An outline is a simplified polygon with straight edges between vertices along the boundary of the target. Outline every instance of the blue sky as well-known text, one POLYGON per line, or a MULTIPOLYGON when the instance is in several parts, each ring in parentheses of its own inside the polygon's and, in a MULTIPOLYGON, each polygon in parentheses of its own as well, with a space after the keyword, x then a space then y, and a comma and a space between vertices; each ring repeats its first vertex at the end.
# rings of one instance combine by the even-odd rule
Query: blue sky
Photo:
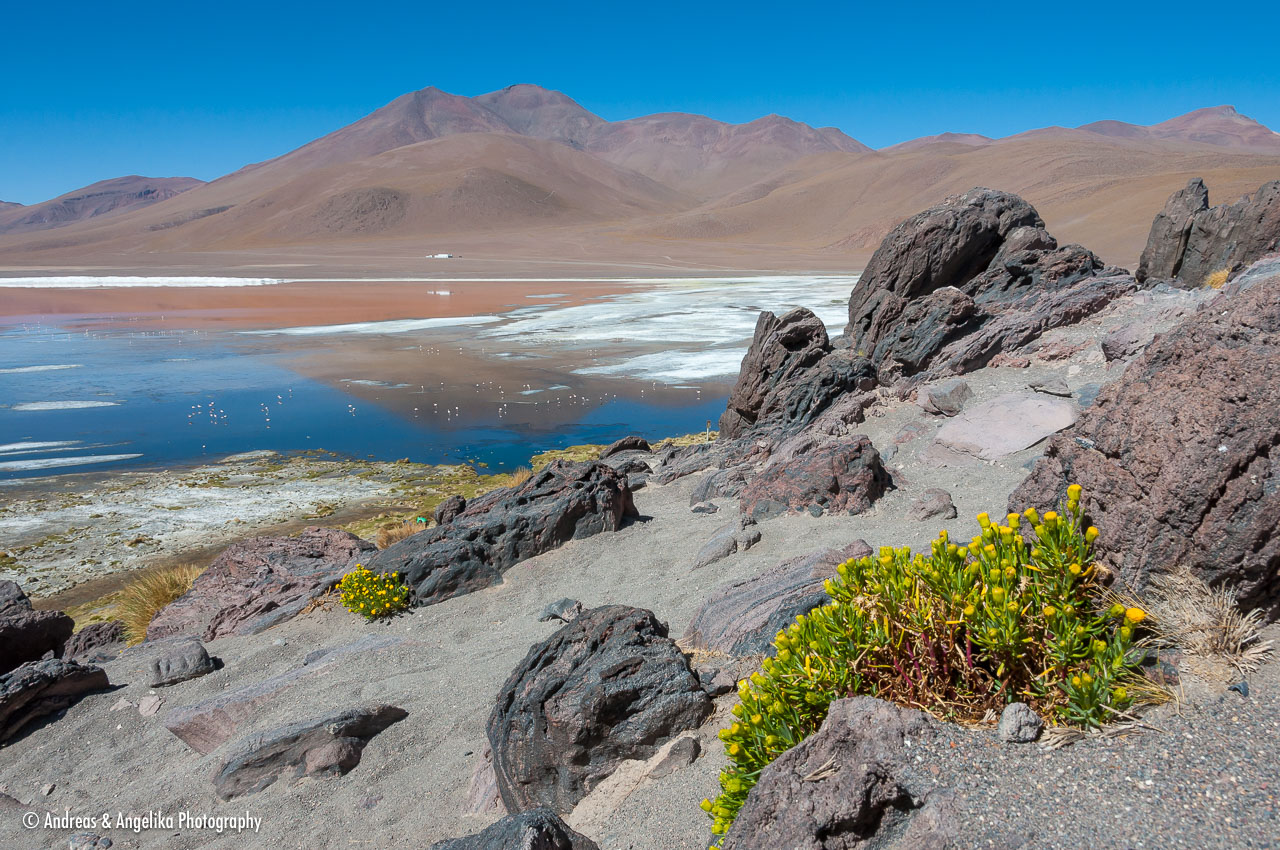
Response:
POLYGON ((99 2, 8 3, 0 43, 7 69, 0 87, 0 200, 34 203, 107 177, 130 173, 210 179, 252 162, 273 157, 358 118, 405 92, 431 85, 469 96, 523 81, 559 89, 608 120, 662 111, 689 111, 739 123, 773 111, 818 126, 834 125, 873 148, 945 130, 998 136, 1049 124, 1075 125, 1108 117, 1150 124, 1199 107, 1226 103, 1280 130, 1280 62, 1250 35, 1280 29, 1280 3, 1245 2, 1206 16, 1206 7, 1164 2, 1138 8, 1120 3, 604 3, 249 3, 99 2))

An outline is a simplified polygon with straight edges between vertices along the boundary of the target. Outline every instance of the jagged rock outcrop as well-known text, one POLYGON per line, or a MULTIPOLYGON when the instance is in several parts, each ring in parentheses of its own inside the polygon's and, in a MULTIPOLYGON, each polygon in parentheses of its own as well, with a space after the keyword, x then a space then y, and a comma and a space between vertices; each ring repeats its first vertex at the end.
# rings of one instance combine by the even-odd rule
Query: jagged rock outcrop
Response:
POLYGON ((1149 280, 1175 280, 1184 287, 1200 287, 1212 273, 1224 269, 1234 273, 1267 254, 1280 250, 1280 181, 1270 182, 1235 203, 1210 207, 1208 190, 1201 178, 1195 178, 1184 188, 1174 193, 1154 221, 1135 276, 1140 283, 1149 280))
POLYGON ((562 545, 568 541, 619 529, 625 520, 637 515, 627 479, 602 462, 571 463, 557 460, 516 487, 500 489, 471 500, 463 511, 446 524, 423 531, 382 550, 365 563, 374 572, 399 574, 409 587, 414 605, 432 604, 498 583, 506 570, 520 562, 562 545))
POLYGON ((77 660, 81 659, 102 660, 112 657, 125 647, 124 624, 118 619, 90 624, 74 634, 66 643, 62 657, 68 660, 77 660))
POLYGON ((1106 387, 1073 427, 1054 437, 1029 478, 1010 497, 1009 510, 1053 505, 1072 481, 1084 487, 1089 518, 1102 531, 1098 543, 1100 558, 1133 587, 1142 588, 1152 574, 1186 566, 1211 584, 1238 583, 1242 606, 1261 608, 1269 619, 1280 617, 1280 463, 1280 380, 1280 279, 1280 275, 1209 302, 1177 329, 1156 338, 1116 382, 1106 387))
POLYGON ((724 840, 724 850, 777 850, 784 847, 811 850, 878 850, 888 848, 941 850, 958 842, 958 824, 948 814, 948 802, 932 781, 919 780, 909 769, 909 743, 935 735, 933 723, 926 714, 866 696, 833 702, 821 729, 765 767, 724 840))
POLYGON ((107 675, 101 668, 58 659, 49 659, 26 663, 0 676, 0 743, 6 742, 31 721, 65 709, 77 701, 85 694, 109 686, 107 675))
POLYGON ((11 581, 0 581, 0 673, 7 673, 27 662, 39 660, 48 653, 57 656, 62 654, 66 643, 71 638, 74 625, 72 618, 59 611, 33 611, 30 601, 19 585, 11 581))
POLYGON ((552 811, 546 808, 538 808, 533 810, 505 817, 478 833, 469 836, 437 842, 431 846, 429 850, 599 850, 593 841, 570 828, 552 811))
POLYGON ((448 524, 466 508, 466 500, 461 495, 453 494, 440 503, 433 512, 433 520, 437 526, 448 524))
POLYGON ((648 441, 638 436, 628 436, 619 439, 600 452, 600 459, 606 459, 620 453, 627 452, 651 452, 652 448, 648 441))
POLYGON ((310 526, 298 537, 259 537, 231 545, 196 579, 190 591, 156 614, 147 629, 148 641, 181 634, 212 640, 222 636, 256 634, 296 615, 314 598, 330 590, 358 561, 375 553, 377 547, 345 531, 310 526))
POLYGON ((954 375, 984 366, 995 355, 1028 343, 1050 328, 1074 322, 1098 310, 1137 284, 1122 285, 1124 270, 1107 268, 1094 254, 1077 245, 1058 246, 1031 205, 1015 195, 979 187, 911 217, 890 232, 871 259, 850 299, 847 334, 851 347, 869 357, 881 383, 892 384, 903 378, 954 375))
POLYGON ((867 361, 846 350, 834 350, 822 321, 806 308, 796 308, 779 317, 763 311, 757 322, 752 342, 741 366, 738 379, 730 395, 728 406, 719 423, 720 439, 730 439, 770 427, 792 429, 804 426, 821 414, 836 398, 860 388, 867 389, 874 383, 867 361))
POLYGON ((651 612, 616 604, 587 611, 530 650, 501 688, 486 727, 499 791, 507 810, 514 813, 544 806, 563 815, 626 759, 648 759, 671 737, 699 725, 711 714, 712 704, 686 659, 651 612))
POLYGON ((847 436, 830 436, 812 428, 804 430, 782 443, 741 491, 740 506, 743 513, 757 519, 775 516, 788 510, 857 514, 866 511, 891 486, 890 478, 869 438, 863 435, 847 436))
POLYGON ((224 801, 260 791, 283 777, 296 780, 305 776, 324 778, 344 775, 359 764, 363 750, 371 738, 409 715, 404 709, 388 704, 344 710, 286 725, 250 736, 233 747, 214 778, 215 793, 224 801))
POLYGON ((795 617, 829 601, 822 582, 834 575, 838 566, 849 559, 871 555, 871 549, 864 541, 857 541, 842 549, 825 549, 791 559, 751 577, 715 591, 705 600, 694 615, 682 639, 685 648, 706 650, 737 657, 769 654, 771 643, 778 631, 792 623, 795 617))

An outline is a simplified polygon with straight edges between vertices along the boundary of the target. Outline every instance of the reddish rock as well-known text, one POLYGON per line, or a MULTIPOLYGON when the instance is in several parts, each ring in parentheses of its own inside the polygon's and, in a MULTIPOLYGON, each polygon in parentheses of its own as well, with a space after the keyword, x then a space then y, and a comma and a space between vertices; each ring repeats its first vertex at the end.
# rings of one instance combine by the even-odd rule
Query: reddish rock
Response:
POLYGON ((432 604, 500 582, 505 571, 520 562, 556 548, 570 540, 618 530, 627 519, 637 515, 627 479, 607 464, 596 461, 577 463, 555 461, 518 486, 496 490, 471 500, 463 511, 446 524, 423 531, 382 550, 365 563, 374 572, 398 574, 409 587, 414 605, 432 604))
POLYGON ((7 673, 25 663, 38 660, 50 652, 54 656, 61 655, 67 641, 71 638, 74 624, 70 617, 59 611, 34 611, 29 600, 18 584, 11 581, 0 581, 0 673, 7 673))
POLYGON ((870 555, 872 550, 864 541, 857 541, 841 550, 824 549, 786 561, 763 572, 715 591, 705 600, 694 615, 682 639, 685 648, 708 650, 737 657, 771 654, 770 645, 779 630, 793 622, 795 618, 830 600, 823 588, 823 581, 834 575, 838 566, 849 559, 870 555))
POLYGON ((91 656, 95 659, 109 657, 125 645, 124 624, 117 620, 89 624, 75 634, 67 641, 62 658, 73 660, 91 656))
POLYGON ((1136 273, 1137 280, 1175 280, 1184 287, 1200 287, 1212 273, 1225 269, 1233 273, 1269 253, 1280 250, 1280 181, 1272 181, 1235 203, 1209 207, 1208 189, 1200 178, 1194 178, 1185 188, 1174 193, 1154 221, 1136 273))
POLYGON ((807 309, 797 308, 779 317, 767 312, 761 313, 749 348, 719 425, 720 439, 725 440, 766 428, 795 429, 810 423, 842 395, 860 388, 867 389, 874 384, 867 361, 846 350, 833 350, 824 325, 820 319, 807 309))
POLYGON ((741 491, 740 507, 745 515, 760 517, 774 515, 780 510, 803 510, 815 505, 827 512, 854 514, 866 511, 890 487, 890 479, 881 462, 880 456, 868 437, 861 435, 844 438, 827 436, 804 431, 784 442, 774 453, 769 461, 741 491))
POLYGON ((29 662, 0 676, 0 743, 6 742, 31 721, 65 709, 89 692, 105 688, 109 685, 106 673, 100 668, 57 659, 29 662))
POLYGON ((937 518, 948 519, 953 519, 957 517, 957 510, 954 505, 951 496, 946 490, 932 488, 927 490, 917 499, 912 504, 909 513, 911 519, 921 521, 937 518))
POLYGON ((620 453, 637 451, 644 452, 651 452, 652 448, 646 439, 638 436, 627 436, 616 441, 601 452, 600 459, 605 459, 620 453))
POLYGON ((358 561, 375 553, 377 547, 345 531, 310 526, 298 537, 260 537, 231 545, 197 578, 189 592, 156 614, 147 629, 148 641, 179 634, 210 640, 229 635, 255 634, 297 615, 310 600, 330 590, 358 561))
POLYGON ((624 606, 608 606, 588 611, 531 649, 501 688, 487 730, 499 792, 508 811, 515 813, 543 806, 565 815, 624 760, 650 758, 665 742, 685 730, 698 727, 714 708, 686 659, 651 612, 624 606))
POLYGON ((461 495, 455 494, 450 496, 438 505, 433 512, 433 518, 437 526, 448 524, 466 508, 466 501, 461 495))
POLYGON ((1076 422, 1077 407, 1070 401, 1031 392, 1006 394, 964 411, 944 424, 935 435, 934 441, 937 446, 957 454, 988 461, 997 460, 1033 445, 1076 422))
POLYGON ((1100 530, 1099 557, 1133 587, 1142 588, 1152 575, 1185 566, 1211 584, 1238 583, 1242 606, 1261 608, 1269 619, 1280 617, 1280 470, 1275 454, 1280 442, 1280 286, 1279 275, 1237 294, 1225 295, 1206 305, 1178 328, 1157 338, 1128 367, 1122 379, 1104 388, 1076 425, 1053 439, 1029 478, 1010 496, 1010 510, 1056 504, 1070 482, 1084 486, 1090 519, 1100 530))

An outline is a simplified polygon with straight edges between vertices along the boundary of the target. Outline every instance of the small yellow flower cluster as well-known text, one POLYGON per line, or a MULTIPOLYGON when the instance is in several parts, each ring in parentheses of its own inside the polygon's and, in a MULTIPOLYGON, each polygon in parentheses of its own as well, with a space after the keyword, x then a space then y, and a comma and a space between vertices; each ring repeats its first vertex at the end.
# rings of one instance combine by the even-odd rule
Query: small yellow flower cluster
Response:
POLYGON ((388 616, 409 607, 409 592, 396 574, 376 574, 358 563, 355 570, 343 576, 338 585, 341 603, 347 610, 372 620, 388 616))

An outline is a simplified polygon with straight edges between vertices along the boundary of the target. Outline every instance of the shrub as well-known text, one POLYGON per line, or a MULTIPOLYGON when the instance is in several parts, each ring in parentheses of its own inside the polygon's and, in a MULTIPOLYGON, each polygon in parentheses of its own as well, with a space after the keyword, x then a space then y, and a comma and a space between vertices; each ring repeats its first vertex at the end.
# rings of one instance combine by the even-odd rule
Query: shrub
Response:
POLYGON ((1205 285, 1213 289, 1221 289, 1226 283, 1230 273, 1230 268, 1224 268, 1213 272, 1206 277, 1205 281, 1205 285))
POLYGON ((341 603, 347 610, 360 615, 370 621, 391 615, 409 607, 409 592, 396 574, 377 574, 358 564, 355 570, 343 576, 338 585, 341 603))
POLYGON ((380 549, 384 549, 421 531, 425 530, 428 526, 424 519, 413 517, 391 527, 379 529, 376 540, 377 545, 380 549))
POLYGON ((145 640, 147 628, 156 613, 189 591, 197 577, 203 572, 202 568, 187 565, 148 572, 124 587, 114 604, 117 619, 123 622, 126 640, 129 645, 135 645, 145 640))
POLYGON ((959 721, 974 721, 1010 702, 1023 701, 1064 723, 1096 727, 1134 702, 1125 680, 1134 677, 1133 628, 1147 616, 1140 608, 1095 602, 1098 588, 1092 548, 1098 529, 1084 526, 1078 485, 1071 485, 1063 512, 1009 514, 1003 526, 979 514, 980 533, 966 545, 953 543, 944 530, 926 555, 884 546, 877 556, 845 562, 824 586, 832 601, 802 616, 775 637, 773 657, 739 687, 732 726, 719 732, 731 765, 720 775, 721 795, 702 803, 716 835, 725 834, 765 766, 820 727, 833 700, 857 694, 877 696, 959 721))
POLYGON ((506 486, 513 487, 520 486, 529 480, 533 475, 533 470, 528 467, 519 467, 507 476, 507 481, 506 486))

